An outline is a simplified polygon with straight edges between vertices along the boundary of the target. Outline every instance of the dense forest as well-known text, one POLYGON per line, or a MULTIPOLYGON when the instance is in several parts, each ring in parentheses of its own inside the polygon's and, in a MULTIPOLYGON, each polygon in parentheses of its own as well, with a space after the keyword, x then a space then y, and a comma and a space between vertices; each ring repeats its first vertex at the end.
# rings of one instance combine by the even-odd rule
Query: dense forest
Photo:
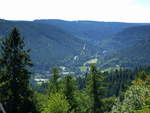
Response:
POLYGON ((31 50, 27 49, 24 39, 18 30, 14 27, 7 37, 2 39, 1 43, 0 70, 0 107, 1 113, 149 113, 150 111, 150 67, 146 65, 147 66, 138 66, 134 68, 124 68, 122 67, 114 70, 108 71, 104 71, 100 70, 98 65, 91 64, 89 70, 81 76, 73 76, 69 73, 70 74, 63 74, 60 72, 60 68, 54 66, 51 70, 52 74, 49 78, 48 82, 44 82, 40 85, 35 85, 32 79, 34 72, 31 67, 34 66, 30 57, 30 52, 31 50))

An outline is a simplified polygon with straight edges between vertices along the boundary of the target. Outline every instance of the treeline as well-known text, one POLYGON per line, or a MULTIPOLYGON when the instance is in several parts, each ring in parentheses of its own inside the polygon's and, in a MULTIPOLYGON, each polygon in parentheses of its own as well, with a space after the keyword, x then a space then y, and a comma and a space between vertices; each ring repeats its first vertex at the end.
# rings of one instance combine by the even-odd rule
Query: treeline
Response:
POLYGON ((69 75, 61 75, 58 68, 56 67, 52 69, 53 74, 51 78, 48 83, 44 83, 39 87, 33 87, 32 83, 29 83, 30 78, 31 74, 29 67, 33 65, 30 58, 29 54, 30 50, 26 50, 25 47, 24 41, 17 29, 15 28, 6 39, 2 41, 1 46, 0 69, 0 102, 7 113, 137 113, 141 113, 150 110, 150 97, 149 99, 150 79, 150 67, 139 67, 132 70, 130 69, 122 69, 111 72, 106 72, 102 73, 95 65, 90 65, 90 72, 81 77, 73 77, 69 75))
MULTIPOLYGON (((125 96, 130 88, 134 86, 137 87, 133 82, 134 80, 138 80, 143 78, 147 78, 148 80, 150 73, 150 67, 140 67, 130 70, 132 69, 122 69, 111 72, 107 72, 103 73, 99 70, 93 65, 91 65, 91 67, 90 72, 85 75, 86 76, 79 77, 75 77, 75 78, 68 75, 64 76, 60 76, 60 75, 57 68, 54 68, 54 70, 57 70, 57 74, 59 75, 59 78, 55 77, 56 74, 54 72, 56 71, 53 71, 53 75, 51 81, 50 79, 49 83, 42 83, 44 84, 39 87, 40 89, 39 89, 35 89, 41 93, 37 93, 36 98, 41 100, 37 100, 38 106, 37 106, 40 111, 41 112, 47 108, 48 112, 44 111, 43 113, 49 113, 51 108, 47 106, 48 107, 44 107, 45 104, 50 105, 52 104, 49 104, 54 102, 50 101, 54 99, 53 97, 49 98, 49 95, 54 94, 53 89, 58 89, 55 87, 59 86, 57 94, 59 93, 60 94, 64 96, 66 100, 69 104, 72 109, 68 112, 71 113, 112 113, 110 112, 117 113, 121 113, 121 111, 114 112, 114 109, 120 109, 114 107, 118 103, 118 99, 120 103, 124 101, 125 96), (45 100, 49 100, 50 103, 45 103, 45 100), (40 88, 41 89, 45 89, 46 90, 41 92, 40 88), (55 80, 54 79, 59 82, 51 82, 55 80)), ((60 106, 58 100, 55 102, 56 106, 60 106)), ((140 108, 136 109, 132 109, 132 111, 135 110, 143 109, 144 108, 140 108)), ((127 104, 130 104, 130 98, 128 102, 127 104)), ((54 109, 53 113, 57 109, 54 109)), ((138 99, 141 96, 139 95, 138 99)), ((55 112, 59 113, 59 111, 55 112)), ((122 107, 124 106, 123 104, 122 107)), ((126 111, 122 112, 123 113, 126 111)))

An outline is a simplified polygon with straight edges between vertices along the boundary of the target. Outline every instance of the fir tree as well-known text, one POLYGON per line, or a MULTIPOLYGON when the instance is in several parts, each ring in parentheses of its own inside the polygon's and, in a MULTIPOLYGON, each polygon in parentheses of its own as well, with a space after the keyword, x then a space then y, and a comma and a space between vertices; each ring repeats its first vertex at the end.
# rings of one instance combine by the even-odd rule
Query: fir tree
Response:
POLYGON ((3 41, 2 42, 1 49, 0 68, 0 84, 1 82, 0 89, 0 101, 3 105, 7 113, 21 113, 34 112, 34 106, 32 100, 33 93, 32 92, 30 88, 29 90, 29 80, 31 73, 28 69, 28 67, 32 66, 32 65, 29 54, 29 50, 27 50, 24 48, 25 46, 23 38, 20 35, 20 34, 16 28, 14 28, 11 32, 9 36, 3 41))
POLYGON ((77 87, 75 83, 75 81, 70 75, 66 75, 65 78, 65 82, 64 86, 65 84, 64 93, 65 95, 67 100, 68 100, 69 103, 71 108, 70 107, 70 111, 75 110, 77 106, 76 104, 75 97, 75 92, 77 87))
POLYGON ((52 68, 52 74, 53 72, 52 77, 49 82, 47 92, 48 95, 52 93, 54 93, 62 91, 60 77, 61 77, 59 73, 59 69, 57 67, 53 67, 55 68, 52 68))
POLYGON ((87 86, 86 88, 90 98, 91 102, 90 113, 102 113, 102 103, 101 99, 103 92, 101 89, 101 83, 102 79, 101 74, 97 69, 95 65, 91 65, 90 72, 88 76, 88 81, 87 86))

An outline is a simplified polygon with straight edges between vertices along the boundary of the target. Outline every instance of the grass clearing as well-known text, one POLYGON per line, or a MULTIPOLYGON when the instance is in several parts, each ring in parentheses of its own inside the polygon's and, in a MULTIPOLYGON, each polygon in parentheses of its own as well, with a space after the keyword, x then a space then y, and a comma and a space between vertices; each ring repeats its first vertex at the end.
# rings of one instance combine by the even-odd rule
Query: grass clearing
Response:
POLYGON ((86 66, 82 66, 80 67, 79 67, 81 72, 87 72, 85 71, 89 68, 86 66))
POLYGON ((92 59, 85 62, 84 65, 89 64, 95 64, 99 61, 98 60, 97 58, 93 59, 92 59))

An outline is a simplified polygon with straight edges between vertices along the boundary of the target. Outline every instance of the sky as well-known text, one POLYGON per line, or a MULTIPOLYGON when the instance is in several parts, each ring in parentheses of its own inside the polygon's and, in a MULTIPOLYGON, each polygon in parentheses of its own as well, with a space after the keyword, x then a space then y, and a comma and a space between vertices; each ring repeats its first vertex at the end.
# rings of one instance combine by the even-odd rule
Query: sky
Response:
POLYGON ((0 0, 0 17, 1 19, 14 20, 24 20, 45 19, 55 19, 74 20, 88 20, 105 21, 126 22, 149 22, 150 24, 150 0, 0 0))

